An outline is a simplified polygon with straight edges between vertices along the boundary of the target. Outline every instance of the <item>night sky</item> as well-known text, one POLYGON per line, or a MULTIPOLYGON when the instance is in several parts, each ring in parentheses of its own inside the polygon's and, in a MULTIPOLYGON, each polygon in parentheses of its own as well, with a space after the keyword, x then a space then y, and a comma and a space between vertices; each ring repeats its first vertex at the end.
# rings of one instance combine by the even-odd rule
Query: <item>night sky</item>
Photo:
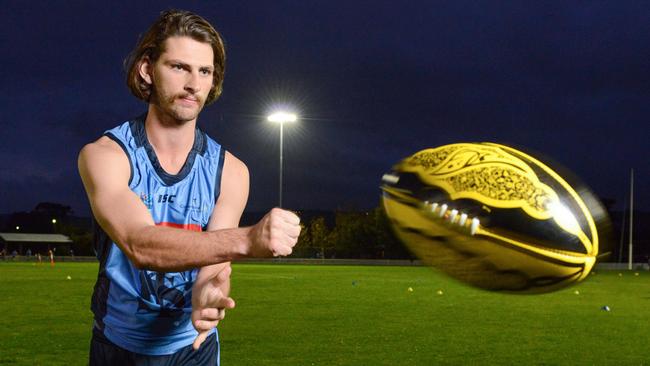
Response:
POLYGON ((132 97, 125 85, 122 61, 161 10, 176 7, 194 11, 211 21, 225 38, 228 58, 223 96, 200 115, 199 126, 248 165, 251 175, 251 192, 247 211, 267 210, 277 203, 279 128, 265 121, 265 115, 277 104, 293 105, 301 122, 285 128, 284 206, 297 209, 366 209, 378 205, 380 177, 397 161, 421 149, 455 142, 488 141, 512 144, 543 153, 573 171, 600 196, 615 199, 620 210, 629 192, 629 169, 635 168, 636 207, 650 209, 649 175, 650 57, 650 3, 629 1, 565 2, 437 1, 370 1, 92 2, 42 2, 2 1, 3 20, 0 24, 0 108, 2 128, 0 150, 0 213, 31 210, 38 202, 47 201, 71 205, 76 215, 90 214, 75 162, 81 146, 98 138, 104 131, 146 111, 146 105, 132 97))

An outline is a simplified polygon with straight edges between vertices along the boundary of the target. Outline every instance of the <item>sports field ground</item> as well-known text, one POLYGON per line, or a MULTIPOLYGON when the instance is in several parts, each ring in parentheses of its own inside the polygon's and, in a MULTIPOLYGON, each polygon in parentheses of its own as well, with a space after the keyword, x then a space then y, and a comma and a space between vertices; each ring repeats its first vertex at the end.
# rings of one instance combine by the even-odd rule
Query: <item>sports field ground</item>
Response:
MULTIPOLYGON (((495 294, 468 288, 423 267, 267 265, 235 264, 232 273, 233 293, 237 305, 219 326, 222 340, 222 365, 580 365, 650 365, 650 274, 646 272, 597 272, 580 285, 552 294, 526 296, 495 294), (611 311, 602 310, 607 305, 611 311)), ((97 271, 96 263, 60 263, 55 266, 0 262, 0 365, 85 365, 92 323, 89 302, 97 271)))

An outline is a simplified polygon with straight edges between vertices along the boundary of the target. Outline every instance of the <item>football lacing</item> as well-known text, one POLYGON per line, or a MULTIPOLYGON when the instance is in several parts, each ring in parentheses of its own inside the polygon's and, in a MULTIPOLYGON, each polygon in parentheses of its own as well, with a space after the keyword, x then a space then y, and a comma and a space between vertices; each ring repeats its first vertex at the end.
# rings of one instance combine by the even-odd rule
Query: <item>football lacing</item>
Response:
POLYGON ((449 210, 449 206, 446 204, 431 203, 426 200, 423 204, 424 210, 444 222, 453 226, 469 232, 470 235, 475 235, 480 225, 480 220, 475 217, 471 218, 467 214, 454 209, 449 210))

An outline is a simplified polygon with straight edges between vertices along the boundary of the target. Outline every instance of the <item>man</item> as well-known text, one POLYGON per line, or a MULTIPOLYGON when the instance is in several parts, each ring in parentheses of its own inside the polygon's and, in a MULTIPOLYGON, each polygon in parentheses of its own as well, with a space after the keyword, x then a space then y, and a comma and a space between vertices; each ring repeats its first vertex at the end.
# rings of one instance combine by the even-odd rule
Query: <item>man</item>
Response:
POLYGON ((290 254, 300 233, 299 218, 289 211, 273 209, 253 227, 237 228, 248 197, 249 176, 246 165, 196 127, 197 118, 203 106, 216 100, 221 92, 225 66, 225 52, 221 37, 205 19, 186 11, 165 11, 142 37, 127 61, 127 82, 133 94, 148 103, 148 113, 106 132, 101 138, 83 148, 79 156, 79 170, 97 224, 95 242, 100 268, 92 299, 94 322, 90 353, 90 365, 214 365, 219 363, 219 346, 216 325, 224 316, 224 310, 236 306, 229 294, 230 261, 241 257, 266 257, 290 254))

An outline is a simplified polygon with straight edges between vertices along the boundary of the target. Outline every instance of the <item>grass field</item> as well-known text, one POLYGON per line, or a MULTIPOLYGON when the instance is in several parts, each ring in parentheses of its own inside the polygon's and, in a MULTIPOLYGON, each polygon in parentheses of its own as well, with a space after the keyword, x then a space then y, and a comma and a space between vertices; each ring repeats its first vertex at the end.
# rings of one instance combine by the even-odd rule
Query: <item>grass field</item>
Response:
MULTIPOLYGON (((264 265, 240 264, 233 267, 233 296, 238 304, 220 325, 222 345, 222 365, 564 365, 650 365, 650 275, 646 272, 621 272, 599 272, 578 286, 551 294, 528 296, 494 294, 468 288, 422 267, 264 265), (606 304, 612 311, 600 310, 606 304)), ((97 271, 97 263, 60 263, 55 266, 0 262, 0 365, 85 365, 92 321, 89 302, 97 271)))

